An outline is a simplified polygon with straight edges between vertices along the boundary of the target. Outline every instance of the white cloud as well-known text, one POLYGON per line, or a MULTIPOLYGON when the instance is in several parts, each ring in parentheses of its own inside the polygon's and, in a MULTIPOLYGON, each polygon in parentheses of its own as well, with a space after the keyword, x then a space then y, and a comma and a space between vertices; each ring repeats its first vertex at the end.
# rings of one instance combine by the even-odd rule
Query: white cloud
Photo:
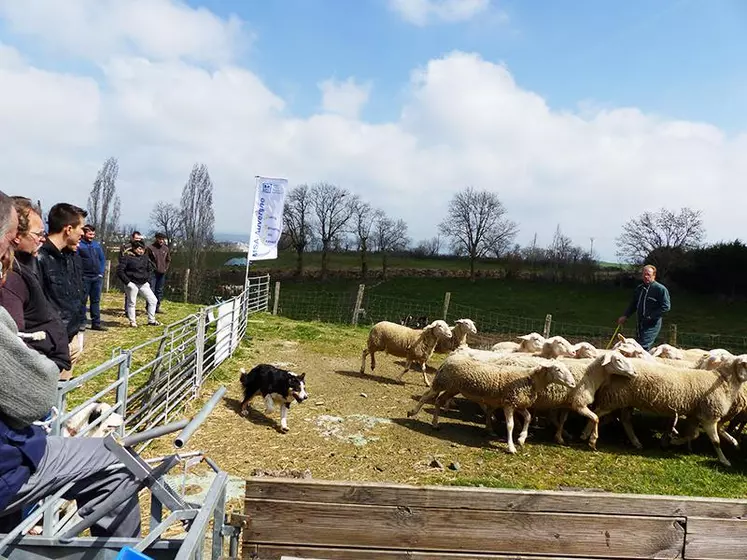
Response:
POLYGON ((354 119, 358 118, 361 108, 367 103, 371 89, 371 83, 369 82, 361 85, 357 84, 353 78, 349 78, 342 82, 331 79, 320 82, 318 85, 322 93, 322 107, 325 112, 337 114, 347 118, 354 119))
POLYGON ((406 21, 418 26, 424 26, 430 23, 437 22, 453 23, 467 21, 485 13, 490 8, 491 0, 389 0, 390 9, 397 13, 406 21))
MULTIPOLYGON (((529 243, 536 231, 540 245, 549 244, 557 224, 582 247, 594 236, 594 247, 606 258, 614 257, 614 240, 624 222, 646 210, 690 206, 704 211, 705 224, 712 241, 744 236, 741 186, 747 173, 747 133, 730 138, 715 126, 647 114, 635 108, 597 107, 588 102, 578 111, 555 112, 540 96, 517 85, 508 68, 468 53, 452 52, 413 70, 406 100, 397 119, 374 125, 356 116, 365 98, 356 82, 331 83, 323 112, 302 119, 289 114, 285 102, 249 70, 227 61, 210 68, 199 67, 189 56, 163 56, 123 47, 99 63, 99 79, 34 67, 13 47, 0 45, 0 82, 3 86, 0 120, 0 173, 4 191, 42 199, 45 208, 63 199, 84 205, 98 166, 110 155, 119 157, 123 220, 146 229, 151 206, 158 200, 176 201, 194 161, 207 163, 215 184, 217 231, 247 231, 254 175, 286 176, 292 184, 324 180, 347 187, 396 217, 406 219, 416 240, 433 236, 453 193, 467 184, 497 192, 521 230, 519 241, 529 243)), ((215 39, 216 44, 232 45, 230 22, 197 11, 208 31, 215 25, 226 35, 215 39)), ((100 60, 100 52, 91 52, 84 60, 100 60)), ((224 60, 233 59, 230 48, 224 60)), ((117 27, 111 33, 124 36, 117 27)))
POLYGON ((157 60, 185 58, 202 63, 219 63, 229 61, 236 50, 246 41, 241 22, 235 16, 224 21, 204 8, 193 9, 181 2, 172 0, 48 0, 0 0, 0 18, 9 22, 15 32, 40 38, 48 47, 99 61, 105 60, 111 56, 126 53, 146 56, 157 60))

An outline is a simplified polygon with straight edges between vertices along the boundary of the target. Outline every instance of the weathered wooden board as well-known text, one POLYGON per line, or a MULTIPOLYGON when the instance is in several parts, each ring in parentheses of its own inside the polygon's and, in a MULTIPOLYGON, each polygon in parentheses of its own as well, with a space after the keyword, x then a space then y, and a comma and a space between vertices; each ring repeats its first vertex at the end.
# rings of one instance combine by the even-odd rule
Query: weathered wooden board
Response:
POLYGON ((435 551, 529 555, 533 554, 611 558, 681 558, 684 545, 684 519, 636 516, 498 511, 461 509, 379 506, 349 504, 247 499, 245 512, 249 519, 243 533, 244 543, 291 545, 298 543, 325 547, 376 548, 417 551, 435 551))
POLYGON ((411 552, 382 549, 319 548, 297 546, 257 545, 245 545, 243 551, 243 560, 295 560, 299 559, 312 560, 604 560, 590 557, 497 555, 491 554, 466 554, 411 552))
POLYGON ((696 560, 742 560, 747 559, 747 520, 708 519, 690 516, 687 520, 687 530, 685 550, 685 558, 696 560))
POLYGON ((357 482, 338 482, 261 478, 247 481, 246 494, 248 498, 299 501, 427 508, 478 509, 501 511, 589 513, 676 517, 689 517, 730 518, 747 517, 747 500, 605 493, 595 492, 522 491, 481 488, 418 486, 357 482))

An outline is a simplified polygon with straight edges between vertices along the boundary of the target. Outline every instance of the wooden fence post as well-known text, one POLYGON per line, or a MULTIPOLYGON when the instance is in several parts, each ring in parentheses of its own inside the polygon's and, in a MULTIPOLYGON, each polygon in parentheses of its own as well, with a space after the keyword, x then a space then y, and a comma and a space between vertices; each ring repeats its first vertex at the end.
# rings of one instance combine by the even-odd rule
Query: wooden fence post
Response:
POLYGON ((280 281, 276 281, 275 285, 274 298, 272 313, 273 315, 277 315, 278 309, 280 290, 280 281))
POLYGON ((360 284, 358 290, 355 305, 353 312, 352 323, 353 326, 357 326, 363 298, 365 288, 365 284, 360 284))
POLYGON ((446 321, 449 307, 451 294, 450 292, 446 292, 445 294, 443 308, 443 320, 446 321))
POLYGON ((183 293, 184 303, 188 302, 189 281, 190 275, 190 270, 188 267, 185 271, 184 281, 183 286, 183 293))
POLYGON ((675 324, 671 324, 670 329, 669 344, 673 346, 677 346, 677 325, 675 324))
POLYGON ((111 260, 106 260, 105 265, 105 271, 103 281, 103 292, 108 292, 110 289, 111 260))
POLYGON ((543 332, 543 337, 548 338, 550 334, 552 321, 552 316, 551 314, 547 314, 545 320, 545 322, 543 332))

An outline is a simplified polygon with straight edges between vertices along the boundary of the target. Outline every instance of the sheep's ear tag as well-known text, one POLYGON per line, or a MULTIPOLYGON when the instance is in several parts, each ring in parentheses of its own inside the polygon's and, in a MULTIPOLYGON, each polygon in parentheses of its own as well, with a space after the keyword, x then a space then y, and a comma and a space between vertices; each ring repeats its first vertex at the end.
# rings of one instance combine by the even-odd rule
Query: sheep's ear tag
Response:
POLYGON ((618 333, 617 336, 619 341, 621 342, 625 342, 626 340, 624 336, 620 333, 618 333))
POLYGON ((607 353, 604 357, 602 361, 602 365, 605 366, 611 362, 612 353, 607 353))

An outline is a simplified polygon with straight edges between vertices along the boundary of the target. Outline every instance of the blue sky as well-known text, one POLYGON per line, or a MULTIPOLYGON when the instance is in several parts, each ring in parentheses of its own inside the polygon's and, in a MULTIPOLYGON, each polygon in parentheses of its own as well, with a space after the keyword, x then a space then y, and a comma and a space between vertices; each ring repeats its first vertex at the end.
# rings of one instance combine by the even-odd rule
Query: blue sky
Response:
POLYGON ((320 102, 316 85, 321 76, 355 77, 373 83, 371 97, 363 115, 374 122, 396 118, 401 105, 402 87, 414 67, 454 50, 479 52, 485 59, 506 63, 520 85, 543 95, 554 109, 575 109, 583 99, 610 106, 634 106, 646 111, 673 117, 710 122, 732 133, 747 127, 747 3, 737 0, 679 0, 607 2, 588 0, 560 2, 550 0, 499 2, 488 16, 474 21, 414 27, 386 8, 386 0, 285 0, 273 2, 216 0, 192 2, 193 7, 205 6, 224 16, 238 14, 258 38, 242 59, 290 102, 291 110, 301 115, 313 114, 320 102))
POLYGON ((615 240, 625 222, 645 211, 686 206, 701 211, 709 242, 743 237, 743 216, 739 205, 747 164, 747 3, 739 0, 590 1, 412 0, 279 0, 273 1, 161 0, 0 0, 0 131, 0 175, 48 207, 63 197, 84 207, 97 169, 109 155, 119 158, 123 222, 147 230, 150 210, 157 201, 176 203, 193 163, 206 163, 213 179, 217 232, 247 232, 255 175, 287 177, 291 185, 328 181, 357 193, 395 219, 405 219, 414 242, 435 236, 454 191, 466 186, 497 192, 519 230, 517 243, 548 245, 557 227, 584 248, 592 236, 600 258, 615 260, 615 240))

